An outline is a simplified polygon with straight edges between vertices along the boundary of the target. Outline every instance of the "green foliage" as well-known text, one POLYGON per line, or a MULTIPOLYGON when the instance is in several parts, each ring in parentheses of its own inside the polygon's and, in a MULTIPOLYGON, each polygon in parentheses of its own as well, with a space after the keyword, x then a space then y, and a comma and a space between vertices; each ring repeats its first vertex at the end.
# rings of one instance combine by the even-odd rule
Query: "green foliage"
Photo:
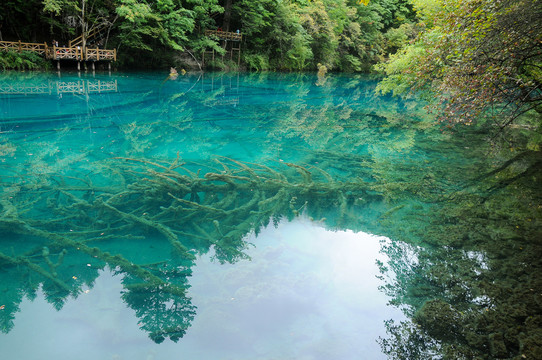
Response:
POLYGON ((119 27, 120 30, 119 39, 121 43, 129 47, 145 50, 152 51, 157 42, 161 45, 176 50, 183 50, 183 44, 187 42, 189 33, 193 30, 195 25, 192 12, 180 6, 180 4, 171 0, 164 0, 149 4, 140 2, 136 0, 121 0, 117 12, 121 20, 119 27))
POLYGON ((83 39, 84 44, 86 44, 86 35, 98 28, 110 30, 115 20, 113 17, 115 12, 115 3, 107 0, 96 0, 92 1, 86 0, 43 0, 43 14, 47 15, 45 22, 48 26, 51 34, 55 33, 66 40, 71 40, 76 36, 84 34, 83 39))
POLYGON ((437 358, 439 347, 437 342, 425 336, 421 330, 414 324, 410 322, 404 321, 397 324, 391 319, 385 322, 386 329, 389 336, 388 338, 380 338, 378 341, 383 351, 390 359, 403 360, 424 360, 437 358))
POLYGON ((338 60, 336 55, 339 41, 337 30, 342 27, 338 22, 339 19, 332 19, 331 15, 324 4, 322 0, 312 1, 312 6, 303 9, 302 24, 307 33, 311 39, 311 47, 315 63, 320 63, 326 65, 330 70, 338 60))
POLYGON ((119 17, 116 39, 119 47, 126 47, 120 55, 122 61, 136 65, 147 64, 149 68, 155 66, 166 67, 175 62, 174 54, 179 51, 184 51, 190 54, 190 58, 199 57, 206 50, 213 50, 219 53, 224 53, 224 49, 219 46, 217 41, 203 35, 203 30, 216 27, 211 14, 223 12, 223 8, 219 6, 217 0, 203 2, 196 0, 182 2, 178 0, 167 0, 150 3, 133 0, 122 0, 116 10, 119 17))
POLYGON ((275 21, 270 34, 270 40, 274 42, 273 57, 272 63, 275 64, 274 68, 293 70, 303 70, 307 65, 307 61, 314 56, 309 46, 311 37, 302 26, 300 18, 295 12, 296 8, 292 5, 283 3, 279 3, 275 10, 275 21))
POLYGON ((45 22, 46 18, 40 10, 42 6, 41 0, 8 0, 0 2, 0 31, 5 40, 11 39, 11 36, 15 41, 15 35, 24 39, 34 40, 39 38, 40 34, 39 28, 34 27, 41 22, 45 22))
MULTIPOLYGON (((440 111, 441 120, 452 124, 461 123, 469 125, 477 121, 491 121, 500 128, 504 128, 529 112, 541 113, 542 98, 540 66, 542 62, 542 55, 539 45, 542 41, 542 23, 534 20, 542 17, 542 1, 519 1, 503 0, 435 1, 414 1, 419 17, 419 33, 414 43, 408 45, 385 65, 380 65, 376 68, 388 76, 381 86, 383 92, 403 93, 407 90, 430 89, 434 95, 434 108, 440 111)), ((542 118, 539 114, 538 126, 542 125, 542 118)))
POLYGON ((243 60, 246 65, 248 69, 253 70, 260 71, 269 70, 270 68, 269 60, 266 56, 259 54, 258 54, 247 53, 243 54, 243 60))
POLYGON ((206 37, 203 32, 208 29, 215 29, 221 24, 222 15, 230 30, 239 29, 243 35, 242 49, 246 67, 252 69, 316 70, 319 63, 331 70, 352 71, 368 71, 389 52, 394 52, 405 40, 403 35, 409 32, 400 26, 411 21, 411 10, 406 0, 380 0, 366 1, 344 0, 313 0, 279 1, 233 0, 229 1, 173 0, 148 1, 144 0, 34 0, 27 2, 19 0, 11 0, 0 5, 0 12, 4 26, 2 30, 15 40, 30 41, 39 33, 47 43, 56 38, 63 44, 81 34, 88 34, 95 29, 101 29, 98 40, 109 48, 117 47, 121 65, 155 63, 160 66, 172 60, 174 53, 188 50, 196 57, 200 57, 204 51, 224 52, 224 45, 217 39, 206 37), (160 61, 152 52, 157 52, 165 58, 160 61), (224 7, 231 5, 231 10, 225 11, 224 7), (382 36, 386 31, 390 31, 387 37, 382 36))
MULTIPOLYGON (((388 62, 384 63, 380 63, 375 66, 376 70, 385 74, 387 76, 377 85, 377 90, 385 94, 392 92, 395 95, 406 95, 413 89, 418 91, 427 89, 427 84, 430 80, 430 75, 423 73, 430 69, 424 69, 425 63, 421 63, 421 59, 428 59, 431 55, 431 50, 439 40, 442 34, 436 29, 420 36, 414 44, 404 47, 396 53, 390 56, 388 62)), ((432 70, 436 73, 438 64, 433 64, 432 70)))
POLYGON ((87 0, 43 0, 43 11, 47 13, 52 13, 55 15, 60 15, 63 13, 68 13, 72 15, 81 11, 81 5, 87 0))
POLYGON ((4 70, 12 69, 21 70, 26 70, 47 69, 51 67, 51 64, 40 56, 35 53, 31 52, 24 52, 20 53, 12 51, 6 52, 0 51, 0 67, 4 70))
POLYGON ((467 137, 457 141, 475 126, 462 128, 449 141, 471 142, 471 151, 489 156, 488 162, 482 161, 472 167, 453 170, 464 178, 464 184, 450 178, 444 181, 456 184, 457 190, 443 196, 439 202, 430 202, 431 210, 424 206, 413 207, 409 210, 401 209, 384 221, 383 228, 404 220, 404 227, 391 238, 408 238, 413 231, 407 227, 409 222, 426 219, 425 225, 418 224, 417 242, 395 242, 383 247, 383 252, 393 260, 381 268, 383 273, 391 272, 390 282, 383 288, 393 299, 390 303, 401 308, 410 319, 397 325, 392 322, 386 324, 389 338, 379 340, 383 350, 392 359, 508 359, 517 358, 536 359, 540 357, 540 305, 536 300, 542 284, 529 275, 539 273, 542 266, 540 259, 540 223, 541 215, 540 158, 536 151, 523 150, 516 153, 506 149, 488 151, 486 142, 474 142, 467 137), (465 181, 465 176, 474 180, 465 181))
POLYGON ((406 45, 407 41, 414 36, 414 30, 412 25, 408 23, 404 23, 398 28, 392 28, 387 31, 384 35, 386 41, 385 46, 388 53, 393 54, 399 49, 406 45))
POLYGON ((238 19, 240 26, 247 41, 246 45, 248 53, 245 57, 248 67, 254 69, 264 69, 269 67, 277 69, 296 70, 302 70, 306 68, 308 62, 312 57, 310 46, 310 37, 302 26, 298 11, 298 7, 294 4, 285 2, 241 0, 235 3, 232 10, 234 17, 238 19))
MULTIPOLYGON (((324 0, 284 2, 242 0, 234 3, 234 18, 239 19, 239 24, 246 39, 246 45, 250 53, 257 54, 262 58, 266 58, 271 68, 291 70, 317 69, 317 64, 323 64, 329 69, 348 71, 368 71, 372 65, 381 60, 386 51, 385 40, 381 31, 408 22, 408 8, 402 0, 388 0, 372 1, 367 5, 345 0, 337 1, 324 0)), ((259 68, 251 63, 248 68, 259 68)))

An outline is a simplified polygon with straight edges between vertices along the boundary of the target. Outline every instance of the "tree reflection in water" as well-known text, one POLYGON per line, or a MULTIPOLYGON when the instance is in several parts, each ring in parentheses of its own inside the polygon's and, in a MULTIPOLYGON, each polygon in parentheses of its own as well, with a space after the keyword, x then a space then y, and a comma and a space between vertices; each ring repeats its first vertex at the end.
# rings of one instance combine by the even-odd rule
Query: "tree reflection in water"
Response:
MULTIPOLYGON (((123 98, 117 93, 85 98, 84 112, 60 115, 73 118, 59 129, 45 128, 33 136, 14 130, 0 133, 2 159, 0 205, 0 287, 0 328, 9 333, 22 298, 34 299, 40 285, 48 301, 59 310, 70 297, 77 298, 86 286, 91 288, 100 269, 108 267, 124 278, 122 298, 137 314, 141 327, 153 341, 178 340, 186 333, 197 311, 186 293, 196 257, 211 252, 220 263, 247 260, 247 234, 257 234, 263 226, 305 214, 330 229, 352 229, 390 237, 394 241, 382 245, 391 262, 380 265, 386 284, 383 288, 411 320, 400 324, 388 322, 390 338, 380 340, 385 353, 400 359, 515 357, 540 358, 540 276, 540 196, 538 152, 530 151, 514 156, 495 150, 479 135, 490 130, 490 125, 463 129, 454 134, 440 131, 417 102, 380 98, 372 93, 376 82, 365 78, 330 76, 322 86, 315 87, 316 78, 308 75, 251 75, 239 77, 221 74, 206 74, 146 87, 123 98), (79 140, 90 129, 96 132, 86 144, 79 140)), ((526 141, 515 133, 517 149, 526 141)))

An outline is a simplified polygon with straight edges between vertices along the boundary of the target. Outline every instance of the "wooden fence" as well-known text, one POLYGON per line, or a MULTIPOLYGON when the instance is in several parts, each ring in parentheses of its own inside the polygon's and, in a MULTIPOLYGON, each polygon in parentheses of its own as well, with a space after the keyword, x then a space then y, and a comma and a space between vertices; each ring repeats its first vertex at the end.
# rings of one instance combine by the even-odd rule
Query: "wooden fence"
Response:
POLYGON ((0 51, 14 51, 18 52, 27 51, 34 52, 46 57, 47 59, 58 60, 96 61, 116 61, 117 54, 115 49, 93 49, 87 48, 84 50, 79 46, 65 47, 49 46, 45 43, 26 43, 19 41, 0 41, 0 51))
POLYGON ((49 48, 46 54, 46 58, 56 60, 76 60, 80 61, 83 60, 83 53, 81 47, 72 47, 74 48, 66 47, 60 47, 54 46, 49 48))
POLYGON ((85 51, 85 60, 94 60, 99 61, 101 60, 116 61, 116 49, 111 50, 103 49, 92 49, 87 47, 85 51))
POLYGON ((233 32, 228 32, 216 30, 205 30, 205 35, 208 36, 214 36, 221 40, 240 41, 242 40, 242 35, 241 33, 233 32))
POLYGON ((29 51, 38 53, 42 55, 46 54, 48 47, 47 43, 26 43, 19 41, 0 41, 0 50, 5 51, 17 51, 15 52, 29 51))

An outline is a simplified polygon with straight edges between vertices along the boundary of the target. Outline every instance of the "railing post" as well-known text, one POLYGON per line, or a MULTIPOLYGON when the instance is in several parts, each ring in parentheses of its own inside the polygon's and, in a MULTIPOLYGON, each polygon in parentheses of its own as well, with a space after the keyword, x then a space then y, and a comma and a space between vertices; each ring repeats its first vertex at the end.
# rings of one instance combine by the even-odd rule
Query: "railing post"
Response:
POLYGON ((241 46, 241 41, 239 41, 238 50, 238 67, 240 66, 240 62, 241 46))
POLYGON ((96 53, 97 61, 101 60, 100 59, 99 52, 99 48, 96 48, 96 53))
POLYGON ((21 39, 20 41, 19 39, 18 44, 19 49, 18 50, 20 54, 22 52, 22 48, 21 39))

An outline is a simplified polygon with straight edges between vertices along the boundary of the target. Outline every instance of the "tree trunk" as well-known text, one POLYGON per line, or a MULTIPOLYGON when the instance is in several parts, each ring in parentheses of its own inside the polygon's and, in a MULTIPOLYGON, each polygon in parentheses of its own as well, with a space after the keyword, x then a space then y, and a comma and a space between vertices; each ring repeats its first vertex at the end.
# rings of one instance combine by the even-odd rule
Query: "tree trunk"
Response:
POLYGON ((82 48, 84 49, 86 46, 86 26, 85 11, 85 7, 86 1, 84 0, 82 0, 81 15, 82 20, 81 24, 82 28, 82 48))
POLYGON ((229 31, 231 16, 232 0, 227 0, 225 1, 224 10, 224 18, 223 25, 222 27, 223 31, 227 32, 229 31))
POLYGON ((87 32, 88 26, 86 22, 85 15, 85 10, 86 0, 82 0, 81 13, 81 18, 82 38, 82 43, 81 45, 82 51, 85 51, 86 47, 87 36, 87 32))

